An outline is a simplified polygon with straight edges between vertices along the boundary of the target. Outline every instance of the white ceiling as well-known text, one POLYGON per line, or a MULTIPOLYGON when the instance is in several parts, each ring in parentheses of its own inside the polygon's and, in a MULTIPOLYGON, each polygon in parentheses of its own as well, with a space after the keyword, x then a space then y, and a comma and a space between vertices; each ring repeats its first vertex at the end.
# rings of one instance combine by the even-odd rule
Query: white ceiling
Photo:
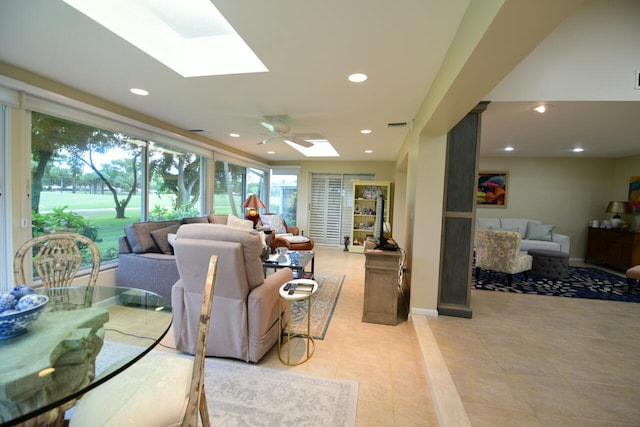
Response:
MULTIPOLYGON (((186 130, 201 129, 199 134, 268 161, 305 160, 301 154, 279 141, 256 145, 268 134, 259 122, 264 115, 288 115, 292 132, 320 134, 329 139, 340 155, 340 160, 394 160, 416 114, 441 64, 470 0, 397 0, 392 3, 361 0, 312 2, 296 0, 272 0, 247 3, 234 0, 214 0, 217 7, 268 68, 268 73, 207 77, 183 78, 60 1, 48 0, 1 0, 0 5, 0 61, 25 69, 186 130), (352 72, 364 72, 370 77, 365 83, 355 84, 346 81, 352 72), (150 91, 149 97, 137 97, 128 92, 134 86, 150 91), (388 127, 395 122, 407 122, 406 127, 388 127), (374 132, 362 136, 359 131, 366 128, 374 132), (230 132, 240 133, 240 138, 229 137, 230 132), (364 154, 365 149, 375 150, 372 154, 364 154)), ((549 113, 543 117, 530 111, 538 99, 525 102, 492 102, 483 116, 482 155, 502 155, 501 148, 508 143, 519 147, 512 155, 547 156, 574 155, 567 150, 574 145, 584 145, 586 156, 615 157, 640 154, 640 102, 555 102, 549 113)))

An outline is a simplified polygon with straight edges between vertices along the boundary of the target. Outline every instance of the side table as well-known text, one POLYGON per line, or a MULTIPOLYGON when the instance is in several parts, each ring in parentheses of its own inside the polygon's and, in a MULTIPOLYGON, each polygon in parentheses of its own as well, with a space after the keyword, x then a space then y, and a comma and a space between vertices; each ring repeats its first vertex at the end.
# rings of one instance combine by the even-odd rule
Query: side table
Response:
MULTIPOLYGON (((306 362, 313 354, 315 350, 315 344, 313 338, 310 334, 312 309, 312 296, 318 291, 318 284, 314 280, 308 279, 295 279, 280 287, 279 292, 279 312, 282 312, 281 304, 284 302, 289 304, 289 320, 286 333, 280 332, 278 338, 278 356, 281 362, 289 366, 294 366, 306 362), (302 301, 306 299, 308 304, 307 317, 307 324, 306 333, 292 333, 291 328, 291 314, 292 312, 291 303, 297 301, 302 301), (305 345, 301 350, 295 343, 301 342, 305 345), (292 346, 295 346, 294 353, 292 359, 292 346), (293 293, 289 293, 291 288, 294 289, 293 293), (287 285, 291 286, 285 291, 287 285), (287 340, 283 341, 283 335, 287 340)), ((278 323, 279 331, 282 331, 282 316, 278 316, 278 323)))

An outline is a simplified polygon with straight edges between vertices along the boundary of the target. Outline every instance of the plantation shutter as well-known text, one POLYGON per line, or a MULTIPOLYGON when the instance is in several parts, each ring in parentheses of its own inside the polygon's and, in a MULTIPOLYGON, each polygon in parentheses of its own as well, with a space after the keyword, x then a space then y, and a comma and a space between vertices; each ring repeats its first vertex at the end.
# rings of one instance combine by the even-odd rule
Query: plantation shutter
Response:
POLYGON ((344 244, 344 236, 350 236, 353 219, 353 180, 375 180, 375 174, 311 174, 311 194, 309 234, 316 243, 320 244, 340 246, 344 244))
POLYGON ((340 245, 340 227, 342 196, 341 198, 342 180, 342 176, 338 174, 311 174, 310 234, 317 244, 340 245))

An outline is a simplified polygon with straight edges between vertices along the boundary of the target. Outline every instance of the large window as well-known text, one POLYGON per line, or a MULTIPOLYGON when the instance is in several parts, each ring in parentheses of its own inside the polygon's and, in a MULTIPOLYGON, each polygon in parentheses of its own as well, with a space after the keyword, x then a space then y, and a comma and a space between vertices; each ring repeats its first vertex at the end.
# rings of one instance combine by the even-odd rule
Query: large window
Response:
POLYGON ((91 238, 99 246, 103 262, 118 259, 118 237, 123 234, 123 228, 130 223, 148 219, 169 219, 200 214, 204 157, 197 154, 120 132, 101 129, 33 111, 31 141, 32 167, 32 226, 34 235, 57 231, 73 231, 91 238))
POLYGON ((270 191, 270 198, 269 207, 271 212, 284 214, 282 215, 288 225, 296 225, 297 215, 298 176, 299 172, 299 168, 276 168, 271 170, 270 191))
POLYGON ((244 214, 242 206, 247 197, 251 194, 257 195, 265 205, 268 203, 265 196, 267 185, 265 177, 265 171, 259 169, 241 166, 226 160, 215 160, 214 206, 214 214, 228 214, 243 218, 244 214))

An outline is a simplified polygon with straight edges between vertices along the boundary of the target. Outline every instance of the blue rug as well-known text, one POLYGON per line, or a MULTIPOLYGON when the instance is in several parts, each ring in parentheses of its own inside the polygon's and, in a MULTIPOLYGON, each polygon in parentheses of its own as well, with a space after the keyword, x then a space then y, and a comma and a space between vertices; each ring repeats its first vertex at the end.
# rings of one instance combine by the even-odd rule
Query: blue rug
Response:
POLYGON ((481 269, 479 281, 476 281, 475 273, 471 285, 476 289, 518 293, 593 299, 621 301, 640 303, 640 289, 635 285, 631 293, 627 293, 627 288, 626 278, 606 272, 597 268, 583 267, 569 267, 569 277, 562 279, 548 279, 533 275, 529 275, 527 280, 522 273, 514 275, 512 285, 508 286, 506 274, 492 272, 481 269))

